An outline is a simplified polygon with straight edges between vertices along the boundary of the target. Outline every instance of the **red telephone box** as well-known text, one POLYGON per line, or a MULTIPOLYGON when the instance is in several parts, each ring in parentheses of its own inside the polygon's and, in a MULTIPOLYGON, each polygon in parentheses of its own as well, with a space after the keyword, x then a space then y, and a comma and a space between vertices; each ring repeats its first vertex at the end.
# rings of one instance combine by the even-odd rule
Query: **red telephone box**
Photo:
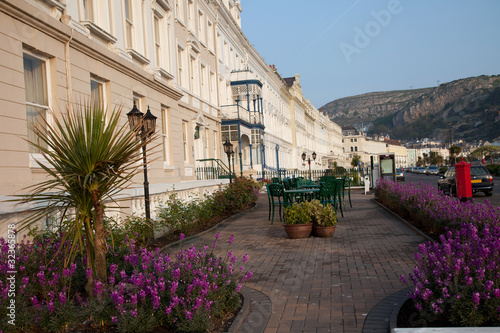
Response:
POLYGON ((457 193, 456 191, 457 196, 464 200, 471 200, 472 196, 471 176, 470 171, 471 164, 466 162, 462 160, 460 163, 455 164, 456 174, 456 187, 457 193))

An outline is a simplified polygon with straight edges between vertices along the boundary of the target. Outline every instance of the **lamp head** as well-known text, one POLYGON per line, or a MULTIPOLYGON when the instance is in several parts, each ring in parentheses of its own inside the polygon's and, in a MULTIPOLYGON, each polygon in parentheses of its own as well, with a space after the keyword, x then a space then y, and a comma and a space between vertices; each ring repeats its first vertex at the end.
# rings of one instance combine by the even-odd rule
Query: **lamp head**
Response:
POLYGON ((133 107, 131 111, 127 113, 128 120, 130 127, 131 130, 136 130, 138 126, 139 126, 141 122, 143 117, 143 113, 136 107, 135 100, 134 103, 133 107))
POLYGON ((227 139, 226 142, 223 144, 224 148, 224 152, 229 155, 229 154, 233 153, 233 146, 227 139))
POLYGON ((150 135, 154 133, 156 128, 156 123, 157 117, 152 114, 148 106, 147 112, 146 113, 143 118, 144 134, 146 135, 150 135))

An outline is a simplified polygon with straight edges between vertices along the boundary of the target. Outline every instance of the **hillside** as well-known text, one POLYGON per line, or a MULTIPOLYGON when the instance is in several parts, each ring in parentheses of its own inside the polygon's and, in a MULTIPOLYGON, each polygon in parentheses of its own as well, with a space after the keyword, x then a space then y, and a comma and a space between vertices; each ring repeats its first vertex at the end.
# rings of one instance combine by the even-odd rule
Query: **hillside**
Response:
POLYGON ((332 120, 342 126, 351 125, 358 127, 367 126, 370 134, 390 133, 391 138, 404 140, 413 138, 430 137, 447 141, 451 126, 454 139, 462 139, 469 141, 481 139, 491 141, 500 137, 500 75, 494 76, 481 76, 457 80, 431 88, 382 92, 375 92, 338 99, 326 104, 322 108, 332 120))

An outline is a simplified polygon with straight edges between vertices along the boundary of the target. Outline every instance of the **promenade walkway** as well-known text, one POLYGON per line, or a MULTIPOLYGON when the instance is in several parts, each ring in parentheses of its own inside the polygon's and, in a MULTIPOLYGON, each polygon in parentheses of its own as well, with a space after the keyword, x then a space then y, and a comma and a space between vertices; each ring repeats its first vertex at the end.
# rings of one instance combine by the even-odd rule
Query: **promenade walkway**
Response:
POLYGON ((219 248, 221 252, 226 250, 228 237, 234 234, 234 242, 231 248, 239 258, 248 253, 249 260, 245 268, 253 271, 253 278, 245 285, 263 294, 261 300, 257 302, 241 328, 241 332, 388 332, 388 319, 373 319, 365 326, 365 320, 372 309, 389 296, 405 287, 399 281, 399 275, 410 273, 414 265, 414 254, 424 239, 372 201, 373 195, 365 195, 358 191, 352 191, 353 208, 347 207, 344 218, 340 218, 333 238, 314 238, 293 240, 288 238, 279 219, 272 224, 267 218, 268 214, 267 194, 263 193, 255 207, 231 219, 212 232, 207 233, 185 242, 181 247, 211 245, 216 232, 220 232, 219 248))

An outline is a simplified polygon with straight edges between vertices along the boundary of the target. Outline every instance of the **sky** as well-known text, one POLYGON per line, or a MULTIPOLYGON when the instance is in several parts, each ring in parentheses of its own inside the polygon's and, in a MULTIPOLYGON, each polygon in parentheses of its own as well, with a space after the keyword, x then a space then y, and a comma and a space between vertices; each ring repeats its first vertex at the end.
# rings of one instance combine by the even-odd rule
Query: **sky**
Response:
POLYGON ((269 66, 274 64, 282 77, 291 77, 298 73, 304 95, 317 109, 335 99, 376 91, 400 90, 430 87, 443 83, 472 76, 500 74, 500 0, 250 0, 241 0, 242 10, 242 30, 269 66))

